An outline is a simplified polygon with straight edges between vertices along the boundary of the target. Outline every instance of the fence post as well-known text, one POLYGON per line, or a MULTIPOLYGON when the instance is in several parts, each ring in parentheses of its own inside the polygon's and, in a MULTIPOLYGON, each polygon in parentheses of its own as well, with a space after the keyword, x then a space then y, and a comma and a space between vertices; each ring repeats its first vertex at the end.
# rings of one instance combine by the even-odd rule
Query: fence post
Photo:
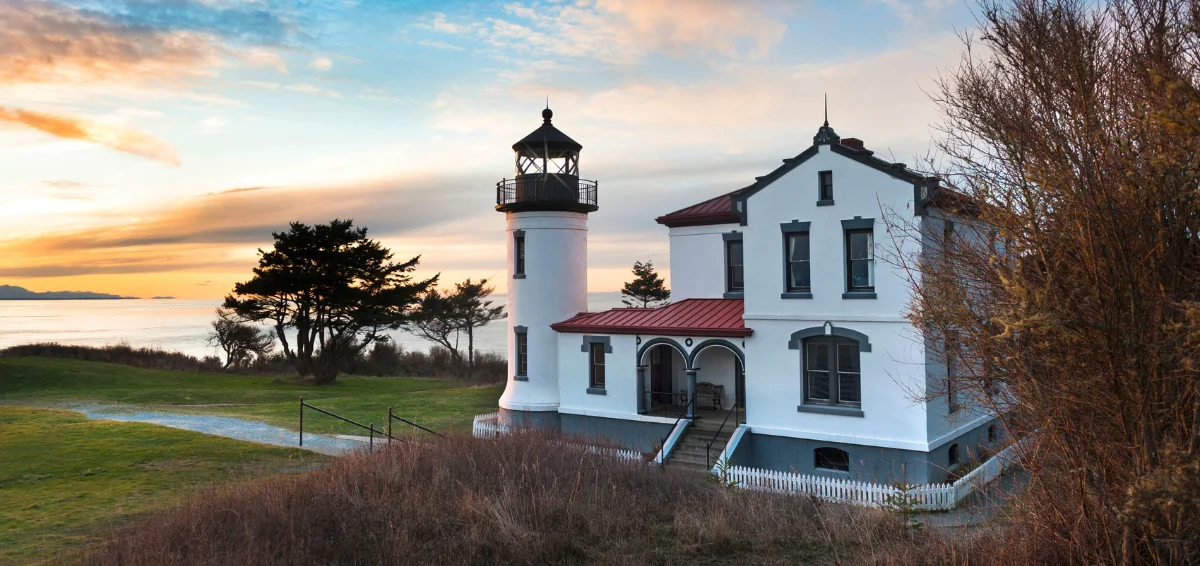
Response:
POLYGON ((369 429, 369 451, 373 453, 373 444, 374 434, 373 423, 369 423, 368 427, 369 429))
POLYGON ((393 409, 390 405, 388 408, 387 429, 387 437, 388 435, 387 443, 390 445, 392 437, 392 419, 393 409))
POLYGON ((304 407, 303 396, 300 396, 299 405, 299 446, 302 447, 303 445, 303 409, 304 407))

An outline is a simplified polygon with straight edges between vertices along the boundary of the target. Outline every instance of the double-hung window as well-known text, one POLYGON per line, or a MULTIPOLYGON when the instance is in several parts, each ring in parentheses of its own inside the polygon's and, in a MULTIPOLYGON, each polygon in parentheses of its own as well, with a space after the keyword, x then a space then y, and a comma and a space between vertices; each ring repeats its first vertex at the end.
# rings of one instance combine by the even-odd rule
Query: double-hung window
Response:
POLYGON ((589 358, 590 372, 589 387, 593 389, 605 389, 605 351, 607 344, 600 342, 591 342, 589 345, 589 358))
POLYGON ((810 240, 808 232, 795 232, 785 234, 785 238, 787 269, 787 280, 786 291, 790 293, 806 293, 811 291, 810 240))
POLYGON ((833 178, 832 171, 820 171, 818 175, 819 195, 818 206, 834 204, 833 189, 833 178))
POLYGON ((851 229, 846 231, 846 238, 847 262, 846 269, 848 278, 847 285, 848 292, 875 292, 875 270, 873 252, 874 248, 873 229, 866 229, 851 229))
POLYGON ((804 404, 826 405, 851 408, 861 408, 861 376, 859 342, 837 337, 825 336, 806 339, 804 343, 804 404))
POLYGON ((728 239, 725 241, 726 261, 726 293, 742 293, 744 289, 743 242, 739 239, 728 239))
POLYGON ((783 250, 784 292, 780 297, 786 299, 812 299, 811 289, 810 222, 794 220, 780 225, 782 234, 783 250))

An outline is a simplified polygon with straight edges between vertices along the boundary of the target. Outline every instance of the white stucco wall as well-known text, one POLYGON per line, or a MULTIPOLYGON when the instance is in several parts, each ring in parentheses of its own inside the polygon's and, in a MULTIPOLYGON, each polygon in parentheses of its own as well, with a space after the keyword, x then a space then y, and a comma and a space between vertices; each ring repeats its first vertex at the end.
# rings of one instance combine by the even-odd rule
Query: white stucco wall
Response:
POLYGON ((725 258, 722 234, 738 229, 738 224, 723 224, 719 225, 669 228, 670 254, 670 285, 673 302, 691 298, 721 298, 725 291, 725 276, 724 272, 725 258))
POLYGON ((509 212, 507 216, 507 247, 509 287, 507 308, 509 373, 506 388, 499 402, 500 407, 512 410, 538 411, 553 410, 559 408, 558 336, 549 326, 587 310, 587 214, 566 212, 509 212), (527 381, 515 380, 517 359, 514 329, 518 326, 527 327, 527 381), (523 230, 525 241, 525 278, 514 278, 514 230, 523 230))
POLYGON ((559 411, 563 413, 673 424, 673 419, 638 414, 637 363, 637 337, 630 335, 607 335, 612 352, 606 354, 606 377, 603 395, 594 391, 589 393, 590 369, 589 353, 582 347, 586 336, 600 337, 600 335, 588 335, 572 333, 559 333, 557 339, 559 356, 557 372, 558 376, 558 389, 561 401, 559 411))
POLYGON ((742 227, 746 269, 745 318, 755 334, 747 340, 747 421, 757 430, 771 434, 912 449, 927 449, 929 438, 924 403, 916 400, 926 388, 924 341, 903 317, 910 295, 908 274, 885 259, 898 253, 914 256, 921 250, 916 238, 894 240, 888 235, 886 214, 912 219, 913 185, 835 153, 827 146, 820 146, 818 154, 750 197, 747 204, 748 225, 742 227), (822 326, 826 322, 868 335, 873 351, 861 353, 863 417, 801 413, 801 351, 788 349, 790 334, 805 328, 822 326), (845 236, 841 220, 874 218, 875 254, 875 299, 846 299, 845 236), (809 222, 812 299, 785 299, 783 238, 780 225, 794 221, 809 222), (817 207, 818 171, 833 170, 834 205, 817 207))

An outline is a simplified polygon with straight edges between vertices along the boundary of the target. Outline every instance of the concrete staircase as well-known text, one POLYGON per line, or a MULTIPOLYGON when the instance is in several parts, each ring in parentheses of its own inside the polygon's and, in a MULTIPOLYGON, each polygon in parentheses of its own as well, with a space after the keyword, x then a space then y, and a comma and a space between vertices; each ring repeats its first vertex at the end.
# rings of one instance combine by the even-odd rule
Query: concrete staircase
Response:
POLYGON ((737 426, 731 419, 719 433, 717 432, 721 424, 720 420, 709 418, 696 420, 686 429, 664 463, 665 467, 676 469, 692 470, 700 472, 709 472, 717 461, 737 426), (718 434, 716 440, 712 445, 708 454, 707 465, 705 452, 707 443, 713 440, 714 434, 718 434))

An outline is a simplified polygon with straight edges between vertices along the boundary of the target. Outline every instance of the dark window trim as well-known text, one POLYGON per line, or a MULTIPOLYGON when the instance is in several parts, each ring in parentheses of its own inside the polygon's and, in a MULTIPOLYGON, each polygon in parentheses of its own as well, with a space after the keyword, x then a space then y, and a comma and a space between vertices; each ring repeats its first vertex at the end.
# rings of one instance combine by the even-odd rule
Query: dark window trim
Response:
POLYGON ((745 248, 743 242, 743 232, 722 233, 724 245, 725 298, 743 298, 744 294, 745 278, 745 248), (738 289, 732 287, 732 283, 731 272, 733 267, 730 262, 730 246, 731 242, 736 242, 742 246, 742 265, 740 266, 742 270, 742 288, 738 289))
POLYGON ((810 242, 810 257, 809 261, 810 269, 810 285, 806 287, 790 287, 790 278, 791 261, 789 253, 789 239, 794 234, 801 234, 810 235, 811 222, 794 220, 780 225, 782 235, 783 255, 783 285, 784 291, 781 295, 781 299, 812 299, 811 284, 811 238, 810 242))
POLYGON ((862 406, 861 342, 856 339, 832 335, 811 336, 803 339, 800 344, 802 379, 801 383, 802 403, 797 409, 801 412, 816 412, 826 414, 863 417, 862 406), (859 401, 855 404, 841 402, 841 372, 838 368, 838 345, 852 343, 859 348, 859 366, 858 379, 859 401), (829 367, 825 371, 829 377, 829 401, 809 399, 809 369, 808 346, 815 343, 827 343, 829 367), (805 409, 818 407, 836 409, 833 411, 810 411, 805 409))
MULTIPOLYGON (((599 344, 603 345, 602 354, 613 354, 610 336, 589 336, 583 336, 581 347, 581 351, 588 355, 589 382, 588 383, 587 394, 593 394, 606 395, 606 384, 596 384, 595 377, 594 371, 595 367, 592 348, 594 344, 599 344)), ((607 365, 607 359, 604 359, 605 365, 607 365)), ((607 377, 607 373, 605 373, 605 380, 607 377)))
MULTIPOLYGON (((843 299, 876 299, 874 280, 871 286, 855 287, 853 283, 853 275, 851 253, 851 239, 854 234, 866 233, 871 234, 872 247, 874 243, 873 232, 874 219, 858 217, 841 221, 844 235, 843 241, 844 245, 844 263, 846 291, 843 295, 843 299)), ((874 264, 874 249, 871 255, 874 264)))
POLYGON ((796 331, 790 337, 788 345, 788 349, 799 350, 804 339, 819 336, 838 336, 854 340, 859 342, 860 353, 869 353, 872 351, 868 335, 849 329, 832 325, 832 323, 827 323, 830 331, 827 335, 825 331, 826 326, 811 327, 796 331))
POLYGON ((834 204, 833 187, 833 170, 824 170, 818 172, 818 195, 817 206, 829 206, 834 204), (827 199, 824 193, 826 175, 828 175, 829 194, 827 199))
POLYGON ((513 331, 515 335, 524 336, 526 348, 524 357, 526 368, 525 374, 521 372, 521 364, 522 356, 520 350, 520 339, 516 339, 514 355, 516 359, 514 370, 515 370, 514 380, 519 381, 528 381, 528 328, 524 326, 514 326, 513 331))
POLYGON ((513 230, 514 246, 514 270, 513 279, 524 279, 526 276, 525 270, 526 264, 525 256, 526 249, 525 230, 513 230))

